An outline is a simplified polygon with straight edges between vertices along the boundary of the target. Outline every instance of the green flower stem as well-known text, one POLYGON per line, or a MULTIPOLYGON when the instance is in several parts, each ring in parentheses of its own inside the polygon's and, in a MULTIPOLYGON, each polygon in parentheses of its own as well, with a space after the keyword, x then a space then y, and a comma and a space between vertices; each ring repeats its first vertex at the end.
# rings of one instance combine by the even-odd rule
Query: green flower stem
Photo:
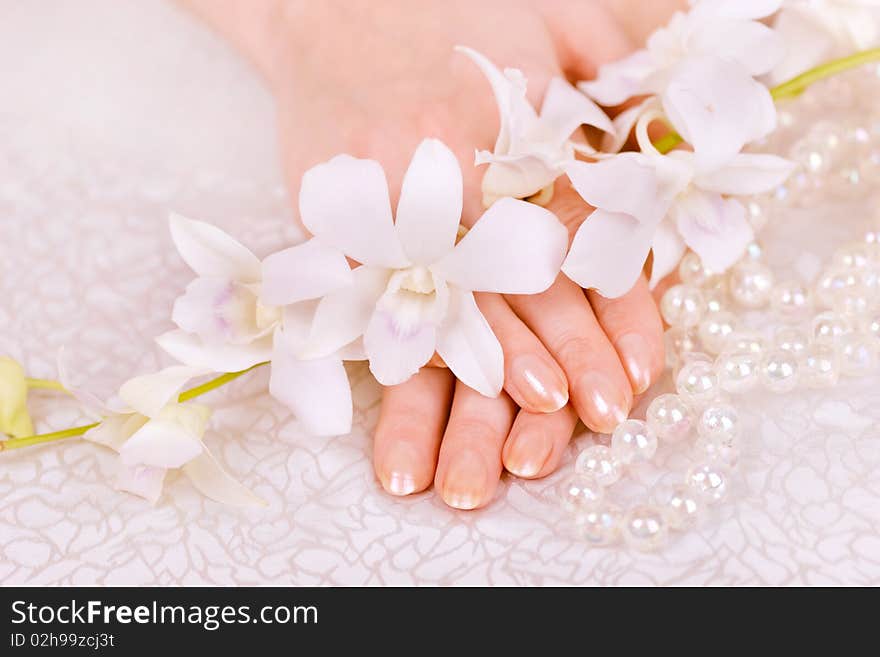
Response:
MULTIPOLYGON (((0 452, 10 450, 17 449, 83 435, 91 429, 96 427, 101 423, 93 423, 86 425, 67 429, 54 432, 0 441, 0 452)), ((263 362, 242 371, 224 374, 208 381, 194 388, 181 392, 177 399, 180 404, 207 393, 224 385, 257 368, 269 363, 263 362)), ((58 383, 56 386, 31 386, 65 390, 58 383)), ((32 381, 41 381, 39 380, 29 380, 28 385, 32 381)), ((43 382, 47 383, 56 383, 58 382, 43 382)))
MULTIPOLYGON (((873 62, 880 62, 880 47, 860 52, 822 64, 770 89, 771 97, 776 101, 794 98, 801 94, 810 86, 815 83, 851 69, 873 62)), ((654 143, 655 148, 662 154, 668 153, 676 146, 683 142, 683 138, 677 133, 673 131, 665 135, 654 143)))
POLYGON ((67 393, 67 391, 60 382, 52 380, 43 379, 27 378, 25 380, 26 384, 29 389, 43 389, 54 390, 67 393))

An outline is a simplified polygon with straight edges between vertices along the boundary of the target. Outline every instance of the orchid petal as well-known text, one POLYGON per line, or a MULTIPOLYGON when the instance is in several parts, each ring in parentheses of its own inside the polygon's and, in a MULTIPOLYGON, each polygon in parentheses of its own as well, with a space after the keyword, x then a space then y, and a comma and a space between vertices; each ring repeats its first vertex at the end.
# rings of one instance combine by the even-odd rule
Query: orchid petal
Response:
POLYGON ((783 4, 783 0, 712 0, 708 2, 702 2, 696 5, 692 11, 697 12, 703 10, 724 18, 744 20, 755 20, 767 17, 777 12, 783 4))
MULTIPOLYGON (((476 165, 490 163, 485 172, 481 184, 484 206, 488 207, 497 200, 506 197, 518 199, 526 198, 535 194, 555 181, 561 171, 555 162, 551 163, 543 156, 535 153, 520 155, 497 155, 484 151, 479 151, 475 161, 476 165)), ((565 161, 572 160, 569 156, 565 161)))
POLYGON ((237 372, 245 370, 259 363, 267 362, 271 357, 271 335, 264 336, 254 342, 246 344, 207 344, 197 336, 178 330, 172 330, 156 338, 158 345, 176 360, 194 368, 218 372, 237 372))
POLYGON ((322 242, 341 250, 344 254, 365 265, 399 268, 409 264, 400 244, 393 222, 386 178, 381 165, 376 161, 356 158, 346 155, 339 155, 306 171, 302 179, 299 200, 301 220, 307 229, 322 242))
POLYGON ((469 291, 452 288, 450 292, 449 308, 446 320, 438 332, 436 350, 454 375, 465 384, 487 397, 497 397, 502 389, 504 376, 504 357, 500 343, 483 315, 477 306, 473 294, 469 291))
POLYGON ((670 221, 662 221, 655 232, 651 249, 653 254, 651 275, 648 287, 652 289, 663 279, 677 269, 679 262, 686 252, 686 245, 670 221))
POLYGON ((464 290, 496 292, 514 294, 534 294, 546 290, 555 280, 567 249, 568 232, 551 212, 534 204, 504 197, 491 206, 481 217, 450 254, 430 268, 435 274, 464 290))
POLYGON ((188 266, 200 276, 207 277, 223 278, 244 283, 257 283, 260 279, 260 263, 258 258, 249 250, 219 228, 207 223, 188 219, 178 214, 172 214, 170 218, 170 227, 172 238, 179 253, 188 266))
POLYGON ((786 81, 828 59, 835 48, 835 37, 810 13, 802 10, 797 6, 791 6, 780 12, 773 24, 773 29, 787 46, 785 57, 775 67, 768 78, 771 83, 776 84, 786 81))
POLYGON ((59 349, 57 356, 57 362, 58 378, 59 382, 66 391, 71 394, 90 416, 97 419, 110 415, 112 412, 106 403, 94 394, 75 385, 69 374, 65 357, 66 350, 63 347, 59 349))
POLYGON ((578 88, 601 105, 608 106, 614 106, 619 105, 630 98, 644 93, 645 82, 657 69, 652 55, 646 50, 639 50, 619 60, 599 66, 598 77, 592 81, 583 81, 578 83, 578 88))
POLYGON ((210 344, 221 343, 229 343, 238 344, 251 342, 266 332, 257 326, 257 299, 255 294, 245 285, 230 280, 210 277, 199 277, 189 283, 184 294, 176 299, 172 311, 172 320, 181 329, 189 333, 194 333, 210 344))
POLYGON ((642 273, 653 240, 654 226, 642 224, 630 215, 609 212, 600 209, 593 212, 578 229, 562 269, 565 274, 583 288, 594 289, 606 298, 617 298, 630 291, 642 273))
POLYGON ((350 384, 344 367, 340 358, 335 356, 311 360, 303 360, 298 357, 299 346, 296 340, 291 341, 284 331, 278 330, 274 337, 274 349, 269 387, 270 394, 290 409, 310 434, 321 436, 336 436, 350 433, 352 423, 352 401, 350 384))
POLYGON ((198 490, 207 497, 217 502, 236 507, 259 506, 267 506, 266 502, 257 496, 226 472, 215 458, 205 449, 201 454, 183 466, 183 471, 198 490))
POLYGON ((419 145, 405 174, 396 216, 396 229, 403 248, 410 260, 416 264, 429 265, 453 249, 461 218, 463 193, 462 172, 456 157, 446 145, 435 139, 426 139, 419 145))
POLYGON ((749 243, 754 239, 753 230, 747 218, 744 206, 737 200, 724 198, 717 194, 691 192, 679 200, 673 207, 673 214, 678 230, 688 247, 696 253, 708 269, 721 273, 740 259, 749 243))
POLYGON ((385 290, 391 275, 390 270, 373 267, 361 266, 353 270, 353 281, 351 285, 325 296, 318 304, 310 331, 307 348, 303 355, 312 358, 325 357, 331 355, 363 334, 366 329, 375 310, 376 303, 385 290))
POLYGON ((759 22, 744 20, 715 20, 701 26, 691 37, 691 46, 695 51, 710 53, 722 59, 734 61, 744 66, 751 76, 759 76, 770 71, 781 62, 786 53, 785 43, 775 31, 759 22))
POLYGON ((118 450, 124 463, 128 465, 144 465, 163 468, 179 468, 200 454, 203 449, 201 437, 204 433, 211 410, 198 404, 174 405, 167 406, 156 418, 148 421, 118 450))
POLYGON ((655 98, 651 97, 642 102, 619 113, 613 120, 613 132, 604 135, 601 144, 601 150, 605 153, 618 153, 627 141, 638 120, 647 109, 656 102, 655 98))
POLYGON ((336 354, 337 357, 344 361, 364 361, 368 359, 362 337, 361 337, 339 349, 336 354))
POLYGON ((136 377, 124 382, 119 391, 119 396, 125 404, 140 414, 151 418, 157 416, 168 404, 173 402, 185 384, 191 379, 207 373, 206 369, 188 366, 172 366, 155 373, 136 377))
POLYGON ((114 415, 104 418, 98 426, 86 432, 83 436, 85 440, 108 447, 118 452, 130 437, 145 425, 149 418, 142 415, 129 413, 130 414, 114 415))
POLYGON ((135 465, 127 465, 120 460, 117 464, 115 487, 119 490, 131 493, 145 499, 155 505, 162 493, 164 479, 167 471, 165 468, 159 468, 151 466, 135 465))
POLYGON ((614 133, 614 127, 611 120, 597 105, 565 80, 555 76, 550 82, 541 108, 540 119, 547 132, 547 140, 551 143, 562 143, 568 140, 574 131, 582 125, 593 126, 607 133, 614 133))
POLYGON ((694 181, 695 185, 702 190, 731 195, 751 195, 770 191, 785 181, 794 169, 794 163, 777 156, 762 154, 739 154, 726 165, 712 172, 698 174, 694 181))
POLYGON ((283 306, 305 300, 320 298, 329 293, 350 284, 352 280, 351 268, 342 252, 326 245, 315 239, 311 239, 301 244, 270 255, 262 262, 262 283, 260 291, 260 302, 272 306, 283 306))
POLYGON ((765 136, 775 127, 775 108, 767 88, 755 81, 741 64, 709 56, 688 58, 677 67, 661 97, 664 110, 673 126, 694 149, 698 170, 709 170, 717 168, 729 162, 748 143, 765 136))

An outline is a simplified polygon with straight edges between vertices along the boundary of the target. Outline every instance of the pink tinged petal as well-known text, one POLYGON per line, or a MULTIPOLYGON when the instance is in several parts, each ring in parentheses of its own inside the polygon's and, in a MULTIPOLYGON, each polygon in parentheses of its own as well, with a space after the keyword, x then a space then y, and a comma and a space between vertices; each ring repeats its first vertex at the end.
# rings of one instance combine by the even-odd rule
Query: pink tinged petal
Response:
POLYGON ((710 21, 698 28, 691 37, 691 45, 695 51, 710 53, 722 59, 729 60, 742 64, 752 77, 762 75, 776 67, 786 54, 785 44, 781 37, 772 29, 758 22, 745 20, 721 20, 710 21))
POLYGON ((629 215, 609 212, 600 209, 593 212, 577 231, 568 255, 562 267, 564 273, 583 288, 594 289, 607 298, 618 298, 631 290, 641 274, 652 243, 654 232, 654 225, 644 225, 629 215))
POLYGON ((126 442, 133 435, 146 424, 148 418, 142 415, 129 413, 125 414, 108 416, 96 427, 86 432, 83 436, 85 440, 108 447, 118 452, 126 442))
POLYGON ((258 325, 258 316, 257 297, 247 286, 227 279, 201 277, 195 279, 187 286, 185 294, 175 300, 172 313, 172 319, 178 327, 187 332, 196 334, 208 343, 247 343, 265 333, 265 328, 258 325))
POLYGON ((120 460, 117 465, 115 484, 116 489, 136 495, 145 499, 155 506, 162 493, 164 479, 167 469, 140 465, 127 465, 120 460))
POLYGON ((679 262, 686 252, 686 246, 671 221, 664 221, 657 227, 652 244, 652 269, 649 287, 652 289, 663 279, 677 269, 679 262))
POLYGON ((773 85, 784 82, 830 58, 835 46, 835 39, 812 14, 801 10, 796 5, 782 10, 773 22, 773 29, 787 46, 785 56, 772 71, 769 80, 773 85))
POLYGON ((336 436, 350 433, 352 424, 352 401, 349 380, 340 358, 332 357, 310 360, 300 360, 297 354, 299 346, 281 331, 275 333, 275 343, 269 387, 270 394, 290 409, 310 434, 321 436, 336 436))
POLYGON ((244 283, 256 283, 260 281, 261 269, 259 259, 249 250, 219 228, 203 222, 191 220, 177 214, 172 214, 170 218, 170 226, 172 238, 183 260, 200 276, 230 279, 244 283))
POLYGON ((481 187, 485 205, 490 205, 498 199, 506 197, 517 198, 526 198, 535 194, 545 187, 553 183, 560 173, 560 169, 544 157, 536 154, 520 155, 495 155, 482 150, 477 156, 476 165, 490 163, 483 176, 481 187))
POLYGON ((600 104, 606 106, 617 106, 632 97, 644 93, 645 81, 657 70, 652 55, 646 50, 639 50, 617 61, 600 66, 597 78, 592 81, 583 81, 578 83, 577 87, 600 104))
POLYGON ((662 215, 665 205, 657 172, 652 160, 640 153, 623 153, 614 157, 601 160, 594 163, 574 162, 567 165, 565 170, 575 189, 582 198, 592 206, 609 212, 629 215, 641 222, 649 224, 656 223, 662 215))
POLYGON ((207 344, 197 336, 175 329, 156 338, 157 344, 176 360, 192 367, 215 372, 236 372, 245 370, 259 363, 267 362, 271 357, 271 335, 264 336, 253 342, 246 344, 207 344))
POLYGON ((664 110, 673 126, 694 149, 698 170, 709 170, 721 167, 739 153, 745 144, 765 136, 774 129, 776 117, 773 101, 767 88, 755 81, 741 64, 709 56, 688 58, 676 68, 661 98, 664 110))
POLYGON ((344 346, 337 352, 336 356, 344 361, 363 361, 368 359, 363 342, 363 338, 361 337, 344 346))
POLYGON ((784 182, 794 169, 794 163, 777 156, 762 154, 740 154, 731 160, 726 166, 711 172, 698 174, 694 180, 695 185, 702 190, 731 195, 751 195, 770 191, 784 182))
POLYGON ((431 268, 435 275, 464 290, 496 292, 514 294, 534 294, 546 290, 555 280, 567 250, 568 240, 567 230, 551 212, 534 204, 504 197, 491 206, 459 243, 454 250, 431 268))
POLYGON ((561 77, 553 77, 546 91, 540 115, 541 123, 550 143, 563 143, 569 139, 574 131, 582 125, 593 126, 607 133, 614 133, 614 127, 611 120, 597 105, 561 77))
POLYGON ((497 338, 476 304, 473 294, 469 291, 450 288, 449 308, 446 320, 438 331, 436 348, 438 353, 455 376, 467 385, 485 396, 497 397, 502 389, 504 374, 504 360, 502 348, 497 338))
POLYGON ((455 156, 447 146, 435 139, 426 139, 417 148, 404 178, 396 216, 396 230, 408 259, 417 264, 429 265, 450 251, 454 246, 462 211, 463 186, 460 166, 455 156))
POLYGON ((764 18, 778 11, 783 4, 783 0, 712 0, 711 2, 707 2, 696 5, 696 10, 703 9, 716 15, 730 19, 755 20, 764 18))
POLYGON ((376 161, 356 158, 346 155, 339 155, 308 170, 302 178, 299 200, 300 215, 305 227, 324 244, 337 248, 346 255, 365 265, 396 268, 406 266, 408 261, 399 241, 393 222, 386 178, 381 165, 376 161))
POLYGON ((376 303, 385 291, 391 274, 390 270, 373 267, 361 266, 353 270, 353 281, 351 285, 328 295, 321 300, 315 312, 309 335, 308 342, 303 355, 312 358, 330 356, 338 350, 364 334, 376 307, 376 303))
POLYGON ((170 403, 176 401, 177 396, 186 383, 191 379, 208 373, 204 368, 185 366, 172 366, 155 373, 136 377, 124 382, 119 391, 119 396, 124 403, 137 412, 148 417, 155 417, 170 403))
POLYGON ((158 416, 145 423, 119 450, 123 462, 128 465, 144 465, 165 468, 179 468, 203 452, 202 438, 211 412, 207 407, 192 403, 184 405, 174 404, 164 408, 158 416))
POLYGON ((744 206, 737 200, 724 198, 717 194, 693 192, 680 199, 673 208, 673 214, 678 230, 688 247, 698 255, 707 268, 717 272, 722 272, 739 260, 754 237, 753 230, 747 218, 744 206))
POLYGON ((207 497, 222 504, 235 507, 267 506, 266 501, 256 495, 230 475, 206 449, 201 454, 183 466, 183 471, 197 490, 207 497))
POLYGON ((311 239, 301 244, 270 255, 262 262, 262 284, 260 290, 260 301, 264 304, 272 306, 284 306, 301 301, 319 298, 351 283, 352 279, 351 268, 342 252, 315 239, 311 239))

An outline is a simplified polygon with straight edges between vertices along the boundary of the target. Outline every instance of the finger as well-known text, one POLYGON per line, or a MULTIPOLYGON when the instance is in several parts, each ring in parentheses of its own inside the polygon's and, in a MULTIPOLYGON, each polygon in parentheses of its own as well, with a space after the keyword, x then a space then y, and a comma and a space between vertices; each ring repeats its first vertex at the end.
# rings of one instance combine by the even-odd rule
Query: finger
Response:
POLYGON ((440 451, 435 481, 435 486, 448 506, 460 509, 473 509, 487 504, 492 498, 497 487, 502 470, 501 451, 514 419, 515 405, 507 394, 502 392, 498 399, 485 397, 458 381, 456 386, 452 408, 440 451))
POLYGON ((505 365, 504 388, 517 404, 524 409, 536 413, 551 413, 565 406, 568 401, 568 385, 563 371, 540 341, 510 308, 501 295, 479 293, 475 295, 479 306, 502 346, 505 365))
POLYGON ((441 439, 449 413, 454 380, 448 369, 424 368, 406 382, 384 389, 379 418, 374 439, 374 469, 384 489, 393 495, 405 495, 426 489, 432 482, 441 439))
POLYGON ((522 410, 518 413, 503 449, 502 457, 505 468, 514 475, 525 478, 540 478, 555 471, 570 440, 577 422, 577 417, 571 406, 567 405, 555 413, 537 414, 522 410))
POLYGON ((588 291, 587 296, 600 324, 614 347, 627 374, 635 394, 642 394, 662 373, 664 364, 663 355, 663 328, 658 309, 652 297, 646 280, 641 276, 633 289, 623 296, 615 299, 608 299, 593 291, 588 291))

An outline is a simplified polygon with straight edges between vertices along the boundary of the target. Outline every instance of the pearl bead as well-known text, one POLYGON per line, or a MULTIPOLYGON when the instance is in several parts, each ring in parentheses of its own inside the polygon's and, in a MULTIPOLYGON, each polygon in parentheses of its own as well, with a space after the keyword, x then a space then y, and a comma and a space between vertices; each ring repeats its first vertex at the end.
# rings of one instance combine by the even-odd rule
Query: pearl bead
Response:
POLYGON ((734 333, 736 325, 736 318, 732 313, 725 311, 720 311, 709 315, 700 322, 698 329, 698 336, 703 347, 710 354, 719 354, 723 349, 729 336, 734 333))
POLYGON ((666 291, 661 299, 660 308, 663 319, 671 326, 693 327, 698 324, 703 314, 704 302, 701 292, 693 286, 681 284, 673 286, 666 291))
POLYGON ((642 551, 650 551, 661 547, 666 541, 668 534, 668 524, 661 509, 651 505, 640 505, 631 509, 625 514, 623 525, 623 535, 626 542, 630 547, 642 551))
POLYGON ((786 351, 789 351, 798 356, 805 350, 809 343, 810 339, 807 333, 798 328, 792 327, 783 327, 776 331, 774 338, 774 343, 776 348, 786 351))
POLYGON ((704 410, 697 425, 697 430, 699 435, 716 441, 731 440, 738 436, 740 428, 738 415, 735 409, 727 404, 713 404, 704 410))
POLYGON ((656 434, 644 421, 628 419, 618 425, 612 433, 611 446, 612 455, 618 462, 627 465, 647 461, 653 457, 656 451, 658 442, 656 434))
POLYGON ((589 543, 596 546, 606 546, 615 543, 619 537, 623 520, 621 511, 614 505, 602 503, 585 510, 575 516, 575 528, 579 535, 589 543))
POLYGON ((728 352, 747 352, 758 356, 762 355, 767 348, 767 342, 761 335, 755 332, 743 331, 737 331, 729 337, 724 347, 724 351, 728 352))
POLYGON ((668 368, 673 369, 679 366, 684 356, 689 353, 695 352, 699 350, 699 346, 695 332, 691 330, 680 327, 672 327, 665 331, 664 336, 664 343, 666 362, 668 368))
POLYGON ((594 477, 581 473, 577 473, 568 477, 559 484, 559 494, 563 507, 573 513, 581 512, 602 501, 604 497, 604 488, 598 484, 594 477))
MULTIPOLYGON (((706 312, 710 314, 718 313, 725 310, 728 302, 725 286, 719 284, 711 287, 703 287, 703 294, 706 312)), ((724 283, 722 278, 721 283, 724 283)))
POLYGON ((751 260, 760 260, 763 256, 763 247, 757 242, 752 241, 746 246, 745 257, 751 260))
POLYGON ((721 355, 716 362, 715 369, 718 376, 720 386, 724 391, 734 394, 739 394, 747 392, 755 388, 759 382, 758 370, 760 361, 760 357, 756 354, 746 351, 739 352, 726 352, 721 355))
POLYGON ((839 342, 843 336, 850 332, 852 328, 851 324, 846 316, 831 311, 821 313, 815 316, 812 323, 813 341, 831 344, 835 344, 839 342))
POLYGON ((695 443, 693 449, 694 454, 699 458, 705 461, 716 461, 728 467, 734 467, 739 459, 739 451, 737 439, 716 440, 706 437, 699 437, 695 443))
POLYGON ((681 531, 689 529, 695 526, 702 515, 703 507, 700 497, 693 489, 688 486, 679 484, 673 487, 666 505, 666 515, 669 525, 673 529, 681 531))
POLYGON ((812 306, 812 300, 810 291, 808 287, 796 281, 785 281, 774 286, 771 292, 770 303, 774 311, 784 319, 799 319, 808 314, 812 306))
POLYGON ((700 360, 694 360, 685 364, 679 372, 676 378, 676 389, 678 393, 686 403, 696 406, 706 405, 718 396, 720 388, 718 377, 711 362, 700 360))
POLYGON ((840 368, 840 373, 845 376, 859 377, 871 374, 877 366, 878 358, 878 347, 876 339, 871 336, 867 336, 856 333, 851 333, 843 337, 838 347, 840 368))
POLYGON ((728 474, 726 468, 716 461, 705 461, 693 465, 688 471, 685 478, 685 483, 701 495, 708 504, 712 505, 721 501, 727 493, 728 487, 728 474))
POLYGON ((861 318, 859 329, 865 334, 876 338, 880 338, 880 313, 861 318))
POLYGON ((705 267, 702 263, 701 259, 694 252, 688 252, 682 259, 679 265, 678 272, 682 283, 698 287, 709 286, 720 278, 719 274, 713 272, 705 267))
POLYGON ((822 388, 834 386, 837 382, 839 377, 839 359, 834 346, 820 343, 813 343, 807 347, 802 355, 800 370, 800 379, 805 386, 812 388, 822 388))
POLYGON ((750 224, 756 233, 761 230, 766 226, 769 218, 767 209, 765 204, 756 199, 752 199, 746 203, 747 215, 750 224))
POLYGON ((857 242, 858 243, 849 244, 837 250, 834 254, 832 260, 833 266, 843 269, 861 269, 868 266, 872 260, 870 250, 866 244, 857 242))
POLYGON ((760 373, 761 382, 769 390, 776 393, 785 393, 794 389, 798 381, 798 358, 792 353, 778 348, 766 353, 761 362, 760 373))
POLYGON ((679 442, 689 435, 693 421, 689 408, 678 395, 670 393, 658 395, 650 404, 646 412, 646 421, 648 426, 655 434, 659 440, 666 442, 679 442))
POLYGON ((744 260, 733 267, 729 276, 729 288, 731 296, 740 306, 747 308, 760 308, 768 302, 774 281, 773 273, 767 266, 758 261, 744 260))
POLYGON ((824 307, 833 307, 835 300, 844 290, 860 285, 860 277, 858 273, 851 270, 834 269, 823 272, 816 284, 815 293, 818 300, 824 307))
POLYGON ((575 472, 591 475, 600 486, 607 487, 618 481, 622 473, 621 465, 612 455, 612 451, 609 447, 602 445, 592 445, 581 452, 575 464, 575 472))

